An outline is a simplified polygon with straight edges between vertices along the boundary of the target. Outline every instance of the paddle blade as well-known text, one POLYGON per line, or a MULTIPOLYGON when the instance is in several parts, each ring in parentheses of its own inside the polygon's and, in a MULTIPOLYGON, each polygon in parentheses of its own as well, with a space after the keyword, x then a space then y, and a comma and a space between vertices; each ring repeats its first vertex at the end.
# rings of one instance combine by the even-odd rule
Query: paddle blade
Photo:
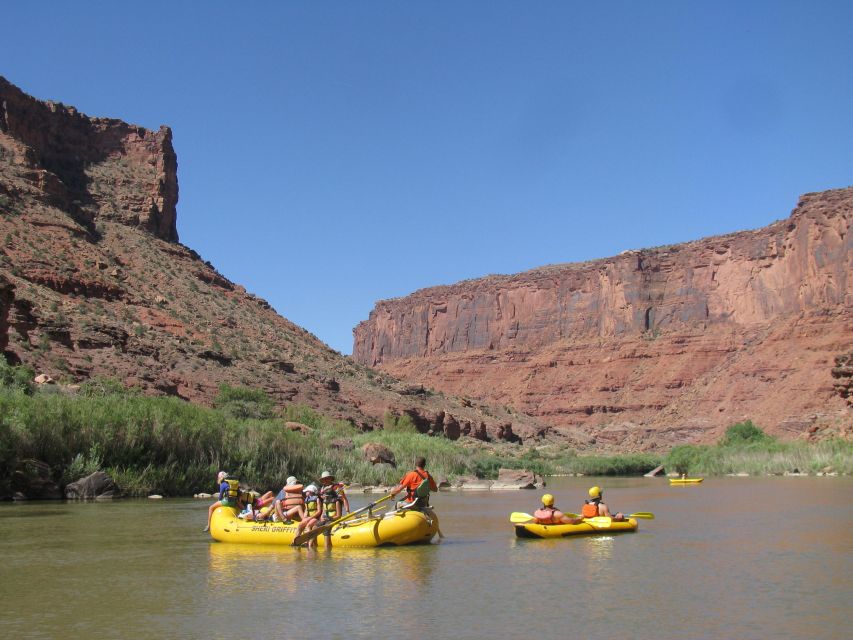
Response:
POLYGON ((649 519, 655 519, 655 514, 648 512, 636 512, 638 513, 629 514, 625 516, 626 518, 649 519))
POLYGON ((315 528, 309 531, 296 536, 291 544, 293 546, 300 546, 305 543, 310 541, 319 536, 319 535, 332 528, 333 524, 327 524, 315 528))
POLYGON ((529 514, 521 512, 513 512, 510 517, 510 521, 513 523, 527 523, 535 520, 535 517, 529 514))
POLYGON ((592 518, 584 519, 584 523, 590 524, 597 529, 610 528, 612 520, 610 517, 602 516, 598 516, 592 518))

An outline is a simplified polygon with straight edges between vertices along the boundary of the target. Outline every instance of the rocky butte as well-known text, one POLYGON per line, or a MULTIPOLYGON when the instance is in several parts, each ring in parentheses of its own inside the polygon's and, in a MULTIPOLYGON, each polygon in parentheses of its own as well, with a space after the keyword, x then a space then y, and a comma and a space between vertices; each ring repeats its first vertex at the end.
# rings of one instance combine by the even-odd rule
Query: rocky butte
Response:
POLYGON ((548 431, 536 418, 471 405, 365 368, 327 347, 314 336, 276 313, 267 302, 227 279, 191 249, 178 242, 177 219, 178 186, 177 161, 169 127, 150 130, 114 119, 89 117, 62 103, 36 100, 0 76, 0 347, 8 361, 25 363, 51 379, 73 383, 95 376, 115 377, 150 394, 169 394, 200 403, 211 403, 221 383, 265 389, 279 404, 301 404, 364 429, 380 428, 387 415, 408 415, 421 431, 445 436, 514 441, 548 431))
POLYGON ((787 438, 853 433, 853 413, 849 404, 853 333, 853 237, 849 234, 853 209, 853 187, 804 195, 789 217, 764 228, 664 247, 626 251, 615 257, 583 263, 550 266, 515 275, 489 277, 421 290, 402 298, 378 302, 368 318, 354 329, 354 360, 437 389, 508 407, 512 411, 538 418, 569 438, 601 448, 645 449, 685 442, 713 442, 729 424, 748 418, 772 433, 787 438))

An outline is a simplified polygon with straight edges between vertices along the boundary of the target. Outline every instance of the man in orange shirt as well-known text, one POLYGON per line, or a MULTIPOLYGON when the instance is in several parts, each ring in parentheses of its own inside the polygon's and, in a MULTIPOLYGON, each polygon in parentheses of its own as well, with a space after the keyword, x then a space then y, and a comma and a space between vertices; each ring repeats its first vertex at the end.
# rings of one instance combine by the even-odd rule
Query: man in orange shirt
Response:
POLYGON ((390 490, 390 495, 395 495, 406 488, 406 496, 404 500, 397 503, 397 509, 415 509, 420 510, 429 506, 429 492, 438 490, 435 481, 429 473, 425 470, 426 462, 424 457, 418 457, 415 462, 416 469, 407 473, 396 486, 390 490))

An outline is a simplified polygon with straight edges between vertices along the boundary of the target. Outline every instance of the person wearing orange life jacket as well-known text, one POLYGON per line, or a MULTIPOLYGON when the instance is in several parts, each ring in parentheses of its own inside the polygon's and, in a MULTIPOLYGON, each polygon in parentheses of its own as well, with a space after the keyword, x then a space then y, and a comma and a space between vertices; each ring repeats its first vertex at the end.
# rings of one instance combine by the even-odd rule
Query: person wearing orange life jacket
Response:
POLYGON ((303 494, 303 485, 299 484, 296 477, 290 476, 287 480, 285 485, 278 495, 274 505, 275 511, 278 521, 285 521, 293 519, 302 520, 305 515, 305 502, 303 494))
POLYGON ((623 521, 624 517, 622 513, 618 513, 612 517, 607 505, 602 502, 603 498, 603 490, 596 485, 588 490, 589 499, 585 501, 581 513, 584 518, 591 518, 600 516, 611 517, 615 521, 623 521))
POLYGON ((397 509, 413 509, 420 510, 429 506, 429 492, 438 490, 435 480, 425 469, 426 461, 424 457, 418 457, 415 462, 416 469, 407 473, 396 486, 390 490, 390 495, 395 495, 406 488, 406 499, 397 503, 397 509))
POLYGON ((533 513, 537 524, 579 524, 584 519, 570 517, 554 507, 554 497, 550 494, 544 494, 542 497, 542 506, 533 513))

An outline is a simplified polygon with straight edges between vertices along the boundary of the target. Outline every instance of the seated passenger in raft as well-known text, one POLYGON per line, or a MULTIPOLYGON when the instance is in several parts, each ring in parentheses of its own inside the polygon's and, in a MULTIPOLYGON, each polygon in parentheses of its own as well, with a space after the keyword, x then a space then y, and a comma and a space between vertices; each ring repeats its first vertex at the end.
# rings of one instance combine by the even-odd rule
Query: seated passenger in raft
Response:
POLYGON ((622 513, 618 513, 612 517, 607 505, 602 502, 603 498, 603 489, 597 486, 595 486, 589 489, 589 499, 585 501, 581 512, 584 518, 591 518, 599 516, 611 517, 615 521, 624 521, 624 517, 622 513))
POLYGON ((396 486, 390 490, 390 495, 395 495, 405 488, 406 496, 404 500, 397 502, 396 509, 409 509, 422 510, 429 507, 429 492, 438 490, 434 478, 425 470, 426 462, 425 457, 418 457, 415 462, 416 469, 407 473, 396 486))
POLYGON ((218 500, 209 506, 207 526, 202 530, 206 532, 210 530, 210 524, 213 513, 219 506, 234 507, 240 510, 242 506, 239 500, 240 491, 239 488, 239 480, 235 478, 229 478, 227 472, 221 471, 217 474, 218 494, 218 500))
MULTIPOLYGON (((313 484, 306 486, 304 493, 304 503, 305 517, 298 523, 296 535, 298 536, 315 528, 323 511, 323 504, 321 499, 318 494, 318 487, 313 484)), ((308 542, 308 547, 316 546, 316 540, 312 540, 308 542)))
POLYGON ((573 518, 566 515, 562 512, 554 507, 554 497, 550 494, 544 494, 541 500, 543 506, 536 510, 533 514, 537 524, 543 524, 547 525, 556 524, 578 524, 582 522, 584 518, 573 518))
POLYGON ((304 519, 305 515, 304 507, 305 503, 303 492, 303 485, 299 484, 296 477, 290 476, 287 480, 285 485, 276 500, 274 508, 278 521, 299 520, 304 519))

